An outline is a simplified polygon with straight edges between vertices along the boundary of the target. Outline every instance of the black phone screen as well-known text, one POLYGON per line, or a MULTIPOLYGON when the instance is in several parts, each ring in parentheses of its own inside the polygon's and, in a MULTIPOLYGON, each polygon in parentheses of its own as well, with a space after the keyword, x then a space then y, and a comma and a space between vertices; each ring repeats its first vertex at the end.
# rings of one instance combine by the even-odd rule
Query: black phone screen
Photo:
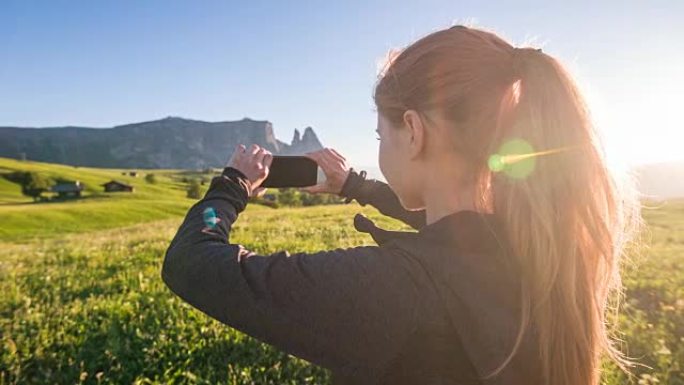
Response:
POLYGON ((270 167, 269 174, 265 180, 261 184, 262 187, 303 187, 317 184, 318 167, 317 163, 313 160, 305 156, 280 156, 274 155, 270 167))

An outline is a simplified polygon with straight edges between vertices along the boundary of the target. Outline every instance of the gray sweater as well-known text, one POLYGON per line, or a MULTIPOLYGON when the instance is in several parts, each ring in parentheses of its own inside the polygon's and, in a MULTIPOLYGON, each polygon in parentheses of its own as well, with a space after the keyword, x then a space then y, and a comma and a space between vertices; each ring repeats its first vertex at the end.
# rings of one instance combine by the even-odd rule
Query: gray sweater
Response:
POLYGON ((161 274, 164 281, 173 292, 197 309, 225 324, 286 352, 331 370, 333 384, 537 384, 538 363, 533 332, 526 333, 521 349, 501 373, 487 380, 479 379, 503 362, 512 348, 519 320, 519 280, 516 268, 506 256, 505 240, 494 216, 470 211, 458 211, 426 226, 424 211, 405 211, 388 185, 352 171, 340 195, 375 207, 382 213, 403 221, 418 231, 388 231, 379 228, 359 213, 354 219, 355 229, 371 234, 377 245, 327 250, 311 253, 281 251, 268 255, 260 255, 230 241, 230 228, 247 205, 250 183, 240 171, 227 166, 221 176, 213 178, 205 197, 192 206, 167 250, 161 274))

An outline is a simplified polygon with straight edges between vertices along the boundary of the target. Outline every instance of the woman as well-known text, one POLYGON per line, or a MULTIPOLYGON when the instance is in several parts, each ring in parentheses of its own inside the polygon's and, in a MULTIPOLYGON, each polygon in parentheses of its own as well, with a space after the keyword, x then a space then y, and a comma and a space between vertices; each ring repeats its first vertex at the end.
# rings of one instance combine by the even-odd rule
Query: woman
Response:
POLYGON ((308 154, 327 174, 326 182, 304 190, 331 193, 377 207, 381 212, 404 221, 418 231, 385 231, 374 226, 367 218, 356 215, 355 228, 370 233, 379 245, 291 254, 284 250, 264 257, 228 240, 230 228, 250 197, 261 193, 260 183, 266 178, 272 155, 261 147, 239 145, 221 176, 214 178, 205 197, 192 207, 165 255, 162 276, 167 285, 184 300, 219 321, 292 354, 332 370, 334 384, 523 384, 590 385, 599 383, 600 358, 606 354, 624 368, 628 362, 613 346, 605 326, 610 293, 619 288, 619 259, 630 231, 638 221, 638 206, 621 191, 607 169, 581 95, 561 63, 539 49, 516 48, 491 32, 459 25, 424 36, 391 59, 376 85, 374 97, 378 112, 379 166, 389 184, 367 179, 347 166, 346 159, 331 148, 308 154))

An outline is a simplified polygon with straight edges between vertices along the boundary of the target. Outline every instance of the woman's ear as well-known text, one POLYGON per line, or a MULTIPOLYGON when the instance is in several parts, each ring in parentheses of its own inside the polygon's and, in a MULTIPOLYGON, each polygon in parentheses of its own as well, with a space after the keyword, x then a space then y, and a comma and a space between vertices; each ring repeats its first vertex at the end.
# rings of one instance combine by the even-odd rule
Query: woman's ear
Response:
POLYGON ((420 115, 416 110, 406 110, 403 115, 403 120, 406 127, 407 127, 406 136, 409 159, 413 159, 419 156, 423 152, 423 148, 425 145, 425 136, 426 134, 424 125, 420 115))

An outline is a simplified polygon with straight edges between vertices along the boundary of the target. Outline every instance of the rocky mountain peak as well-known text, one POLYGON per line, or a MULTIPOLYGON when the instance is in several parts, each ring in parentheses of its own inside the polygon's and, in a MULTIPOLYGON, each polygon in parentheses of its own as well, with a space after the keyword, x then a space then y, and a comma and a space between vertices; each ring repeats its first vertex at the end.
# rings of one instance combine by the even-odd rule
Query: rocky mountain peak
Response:
POLYGON ((34 128, 0 127, 0 157, 5 157, 84 166, 120 168, 171 168, 192 169, 223 166, 230 155, 228 152, 239 144, 257 144, 277 155, 297 155, 323 148, 310 126, 306 128, 303 137, 296 128, 291 145, 275 138, 272 124, 266 120, 254 120, 246 117, 236 121, 209 122, 169 116, 161 119, 145 122, 120 125, 112 128, 58 127, 39 129, 34 128))
POLYGON ((316 135, 312 127, 309 126, 305 128, 303 136, 301 140, 301 141, 305 147, 316 147, 321 148, 323 147, 316 135))
POLYGON ((285 143, 281 142, 278 143, 283 155, 295 155, 313 151, 323 148, 323 147, 312 128, 310 127, 306 127, 302 136, 299 130, 295 128, 292 141, 289 145, 285 143))

